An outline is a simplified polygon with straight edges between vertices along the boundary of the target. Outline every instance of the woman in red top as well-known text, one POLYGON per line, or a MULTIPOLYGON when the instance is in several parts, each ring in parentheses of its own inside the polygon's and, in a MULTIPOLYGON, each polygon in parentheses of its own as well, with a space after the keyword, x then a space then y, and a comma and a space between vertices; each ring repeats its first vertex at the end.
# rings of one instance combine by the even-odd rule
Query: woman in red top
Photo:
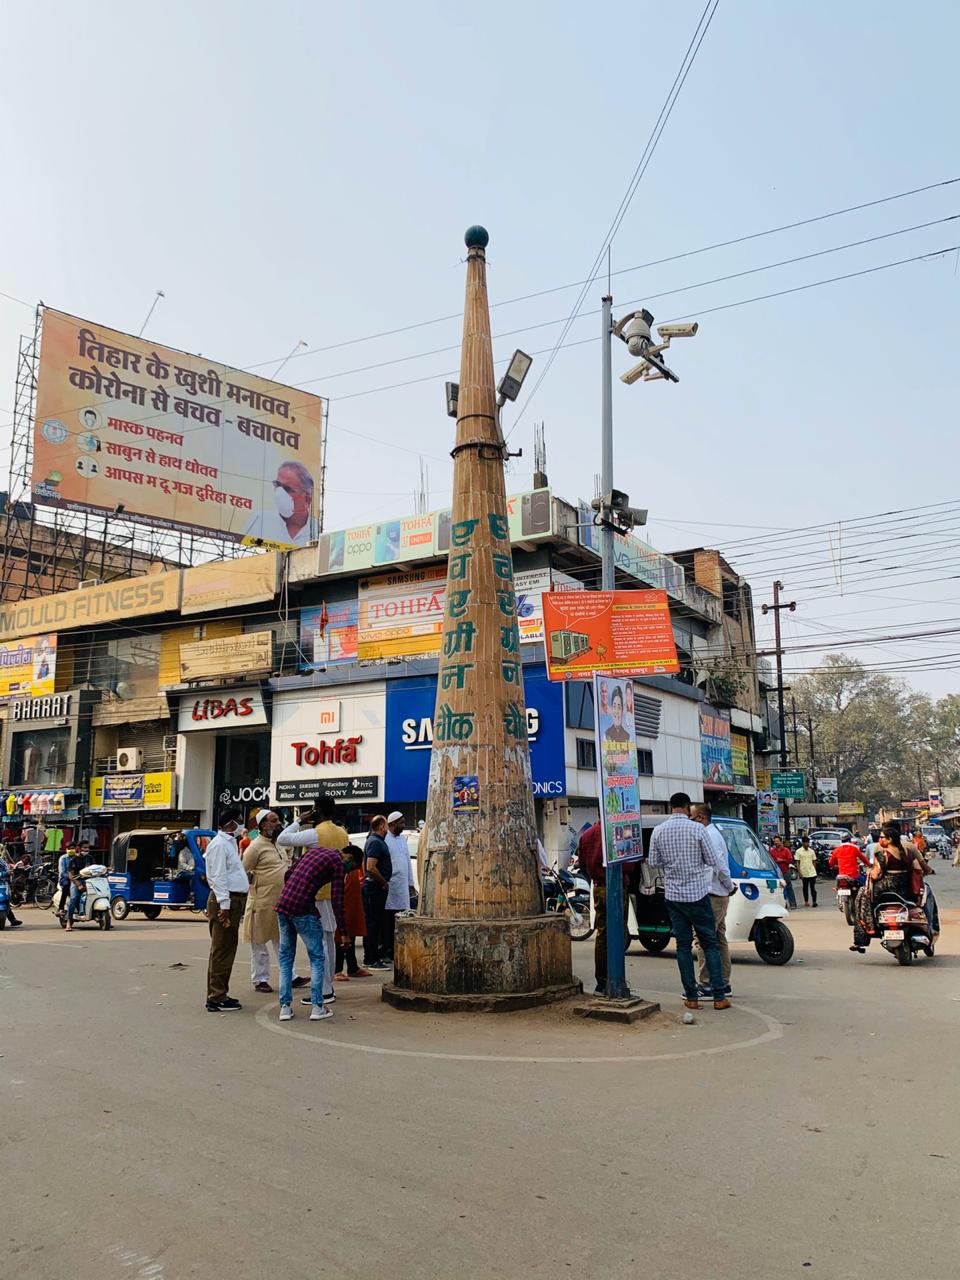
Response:
POLYGON ((342 945, 342 936, 338 931, 336 935, 336 970, 333 981, 343 982, 352 977, 370 976, 370 971, 360 966, 356 956, 355 939, 365 937, 366 923, 363 902, 363 853, 352 845, 348 845, 342 852, 345 863, 344 898, 344 910, 351 938, 347 946, 342 945), (342 972, 346 964, 346 973, 342 972))

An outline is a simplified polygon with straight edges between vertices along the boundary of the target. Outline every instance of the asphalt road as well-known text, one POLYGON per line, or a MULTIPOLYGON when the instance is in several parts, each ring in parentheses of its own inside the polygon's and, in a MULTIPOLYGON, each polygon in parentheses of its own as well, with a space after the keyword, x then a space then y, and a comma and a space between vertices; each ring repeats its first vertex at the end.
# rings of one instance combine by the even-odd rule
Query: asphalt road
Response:
MULTIPOLYGON (((280 1027, 272 997, 252 994, 244 947, 234 974, 243 1012, 212 1016, 203 1009, 206 933, 195 917, 170 916, 152 924, 134 916, 105 935, 91 929, 64 936, 49 914, 24 909, 25 928, 0 934, 0 1275, 26 1280, 150 1280, 330 1277, 399 1280, 560 1276, 762 1280, 807 1276, 836 1280, 952 1272, 956 1257, 960 1114, 955 1098, 960 996, 960 871, 937 863, 943 934, 937 958, 902 968, 875 947, 862 958, 846 951, 850 936, 824 885, 821 908, 792 915, 798 955, 786 968, 767 967, 743 947, 735 953, 733 1011, 702 1010, 694 1027, 682 1026, 674 953, 629 958, 632 986, 664 1002, 661 1016, 629 1029, 585 1023, 560 1009, 506 1015, 435 1017, 396 1011, 380 1003, 374 979, 339 984, 335 1020, 312 1026, 303 1014, 280 1027)), ((575 947, 577 971, 590 978, 593 942, 575 947)))

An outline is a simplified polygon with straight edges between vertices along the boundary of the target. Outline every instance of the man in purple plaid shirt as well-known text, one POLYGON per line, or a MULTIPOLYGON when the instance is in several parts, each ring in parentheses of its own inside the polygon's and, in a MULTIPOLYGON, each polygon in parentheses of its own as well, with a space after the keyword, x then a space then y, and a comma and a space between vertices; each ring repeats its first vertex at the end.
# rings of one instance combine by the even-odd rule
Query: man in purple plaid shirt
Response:
POLYGON ((315 900, 318 891, 327 884, 331 884, 331 902, 340 933, 346 940, 348 932, 344 910, 344 864, 340 852, 313 846, 304 853, 290 871, 275 908, 278 914, 280 935, 279 952, 279 979, 280 1021, 292 1020, 292 972, 298 934, 303 939, 311 967, 311 1021, 333 1018, 333 1009, 324 1006, 323 993, 324 959, 324 942, 322 928, 315 900))
POLYGON ((723 866, 703 827, 691 820, 690 813, 691 797, 679 791, 670 797, 671 817, 656 827, 652 833, 648 861, 651 867, 663 869, 665 901, 669 912, 677 949, 677 960, 684 992, 684 1005, 690 1009, 699 1008, 698 997, 699 993, 692 951, 693 934, 695 930, 709 974, 715 1010, 729 1009, 732 1005, 726 994, 717 940, 715 917, 708 893, 707 873, 714 873, 721 889, 729 895, 735 891, 728 868, 723 866))

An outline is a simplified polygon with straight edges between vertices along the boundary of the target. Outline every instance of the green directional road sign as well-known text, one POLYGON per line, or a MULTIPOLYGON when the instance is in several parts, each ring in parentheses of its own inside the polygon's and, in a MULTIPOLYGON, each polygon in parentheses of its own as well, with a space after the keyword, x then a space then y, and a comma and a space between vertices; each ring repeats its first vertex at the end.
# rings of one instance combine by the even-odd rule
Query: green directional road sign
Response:
POLYGON ((805 775, 804 771, 794 771, 771 772, 771 789, 782 798, 803 800, 806 794, 805 775))

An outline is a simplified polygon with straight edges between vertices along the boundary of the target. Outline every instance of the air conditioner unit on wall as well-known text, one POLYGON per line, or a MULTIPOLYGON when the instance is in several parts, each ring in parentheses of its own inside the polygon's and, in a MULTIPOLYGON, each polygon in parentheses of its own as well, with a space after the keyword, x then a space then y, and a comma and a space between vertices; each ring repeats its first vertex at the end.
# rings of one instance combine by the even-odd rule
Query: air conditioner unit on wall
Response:
POLYGON ((140 748, 119 747, 117 754, 117 768, 119 772, 140 771, 142 767, 143 754, 140 748))

